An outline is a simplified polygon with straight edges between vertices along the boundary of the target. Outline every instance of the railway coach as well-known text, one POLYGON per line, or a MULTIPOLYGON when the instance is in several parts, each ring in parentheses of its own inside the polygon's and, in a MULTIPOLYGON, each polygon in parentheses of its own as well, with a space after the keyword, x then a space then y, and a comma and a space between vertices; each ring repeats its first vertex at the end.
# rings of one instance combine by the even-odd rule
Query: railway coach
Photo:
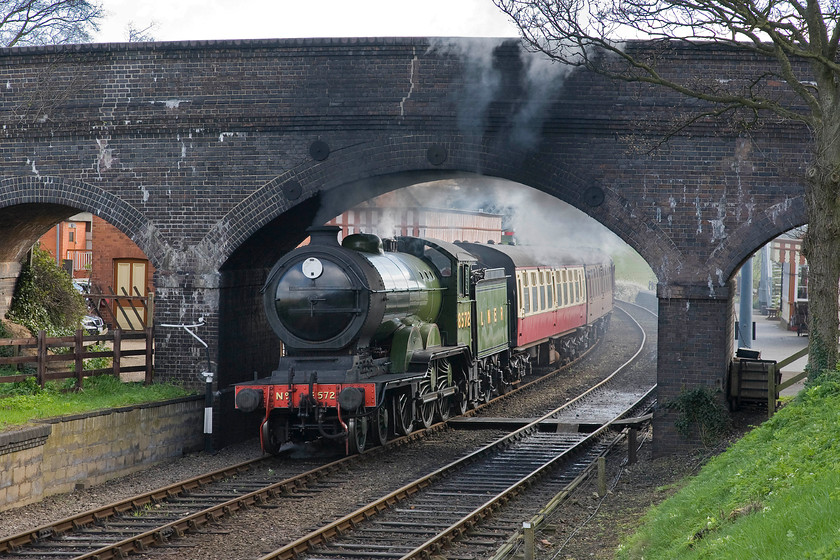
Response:
POLYGON ((535 248, 448 242, 416 237, 402 237, 384 241, 370 234, 352 234, 339 241, 337 227, 310 228, 311 243, 287 254, 274 265, 263 288, 265 313, 273 330, 284 344, 285 354, 269 377, 235 385, 236 407, 246 412, 265 410, 260 432, 262 449, 275 454, 285 442, 322 438, 343 443, 348 453, 362 452, 370 439, 377 444, 464 411, 514 387, 535 363, 546 364, 574 358, 606 330, 613 304, 613 264, 607 256, 593 251, 557 250, 539 251, 535 248))

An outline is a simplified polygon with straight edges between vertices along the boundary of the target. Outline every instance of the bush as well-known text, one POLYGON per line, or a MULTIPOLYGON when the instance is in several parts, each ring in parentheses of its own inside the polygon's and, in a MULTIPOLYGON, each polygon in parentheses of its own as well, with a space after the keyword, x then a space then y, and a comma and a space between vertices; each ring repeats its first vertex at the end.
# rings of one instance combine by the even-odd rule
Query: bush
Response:
POLYGON ((689 390, 683 390, 677 398, 665 404, 665 408, 677 411, 679 415, 675 423, 676 430, 685 437, 689 437, 693 429, 697 429, 702 443, 707 447, 712 447, 730 430, 730 424, 729 415, 720 403, 716 395, 716 391, 703 387, 697 387, 689 390))
POLYGON ((46 251, 35 245, 32 250, 32 259, 23 266, 15 290, 10 309, 7 314, 8 318, 26 327, 35 335, 42 329, 50 336, 67 336, 72 334, 79 328, 80 322, 87 310, 84 298, 73 286, 71 277, 57 265, 53 257, 46 251))

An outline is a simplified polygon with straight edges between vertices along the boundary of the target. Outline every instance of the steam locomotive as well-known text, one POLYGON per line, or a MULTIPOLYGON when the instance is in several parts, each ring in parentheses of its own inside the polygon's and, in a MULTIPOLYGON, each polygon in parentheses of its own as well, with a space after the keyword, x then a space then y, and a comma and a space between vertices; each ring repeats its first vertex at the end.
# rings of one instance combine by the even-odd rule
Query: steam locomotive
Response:
POLYGON ((339 228, 329 227, 309 228, 311 242, 281 257, 270 272, 262 292, 268 321, 286 349, 271 377, 235 385, 235 406, 244 412, 265 411, 260 433, 262 449, 275 454, 285 442, 326 438, 344 443, 348 454, 361 452, 371 439, 375 445, 459 413, 515 387, 534 365, 572 359, 607 329, 613 305, 614 267, 610 258, 597 252, 553 249, 539 253, 528 247, 447 242, 417 237, 400 237, 386 242, 371 234, 351 234, 338 243, 339 228))

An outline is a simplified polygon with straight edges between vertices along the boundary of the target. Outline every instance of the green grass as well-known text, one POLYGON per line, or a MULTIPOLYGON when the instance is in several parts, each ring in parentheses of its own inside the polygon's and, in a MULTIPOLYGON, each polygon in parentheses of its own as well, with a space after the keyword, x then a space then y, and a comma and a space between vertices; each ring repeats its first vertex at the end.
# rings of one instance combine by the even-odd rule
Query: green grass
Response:
POLYGON ((31 378, 24 382, 0 384, 0 431, 34 420, 143 403, 165 400, 185 396, 194 393, 174 384, 154 384, 146 386, 140 383, 124 383, 111 375, 84 378, 82 390, 77 392, 67 390, 76 380, 67 380, 63 383, 49 382, 43 390, 31 378))
POLYGON ((797 399, 720 455, 713 459, 674 496, 648 512, 641 529, 621 545, 617 557, 622 560, 693 559, 840 559, 840 439, 837 434, 840 417, 840 383, 830 380, 804 391, 797 399))

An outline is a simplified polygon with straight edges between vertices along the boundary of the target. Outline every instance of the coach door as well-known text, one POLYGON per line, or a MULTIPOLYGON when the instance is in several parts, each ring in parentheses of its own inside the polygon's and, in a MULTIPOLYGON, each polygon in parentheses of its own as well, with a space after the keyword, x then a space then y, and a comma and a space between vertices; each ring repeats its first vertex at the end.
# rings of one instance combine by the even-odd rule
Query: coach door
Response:
POLYGON ((138 296, 146 296, 146 279, 147 261, 126 259, 124 260, 115 260, 114 276, 115 280, 115 292, 119 297, 115 298, 113 311, 119 327, 125 330, 144 330, 146 321, 145 312, 145 306, 138 296))

